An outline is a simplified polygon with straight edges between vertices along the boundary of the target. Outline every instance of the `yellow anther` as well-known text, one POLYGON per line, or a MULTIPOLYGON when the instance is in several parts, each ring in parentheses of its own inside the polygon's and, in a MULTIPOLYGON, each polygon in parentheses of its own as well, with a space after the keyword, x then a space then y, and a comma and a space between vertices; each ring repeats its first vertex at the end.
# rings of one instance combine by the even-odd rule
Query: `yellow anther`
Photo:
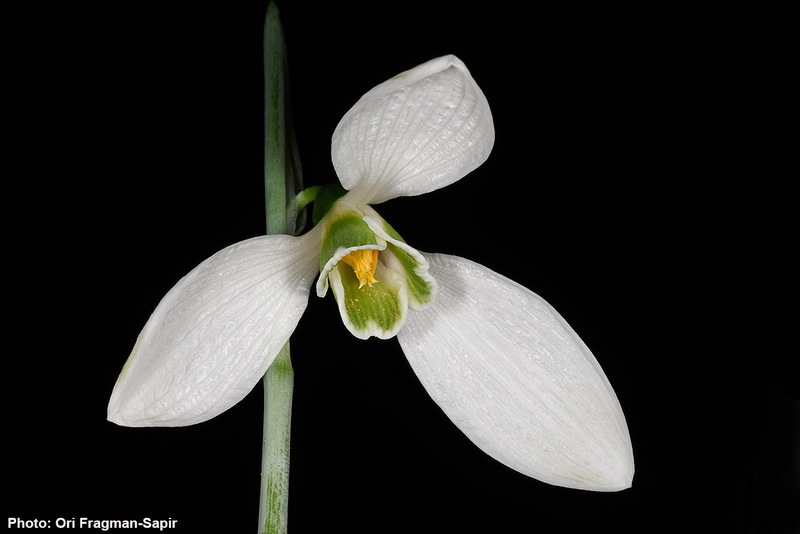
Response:
POLYGON ((378 250, 368 249, 363 250, 355 250, 341 259, 348 265, 352 267, 359 281, 359 289, 366 284, 371 285, 378 281, 374 278, 374 274, 377 267, 378 257, 378 250))

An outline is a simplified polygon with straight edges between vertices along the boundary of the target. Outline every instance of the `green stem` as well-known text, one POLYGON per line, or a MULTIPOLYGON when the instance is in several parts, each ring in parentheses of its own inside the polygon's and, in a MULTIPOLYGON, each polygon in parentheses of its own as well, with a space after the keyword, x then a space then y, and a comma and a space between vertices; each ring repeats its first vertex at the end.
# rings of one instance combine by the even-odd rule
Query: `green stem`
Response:
POLYGON ((264 159, 266 216, 267 234, 286 234, 286 187, 287 178, 286 155, 286 125, 285 106, 284 57, 283 39, 277 6, 271 1, 267 10, 264 32, 265 120, 265 148, 264 159))
POLYGON ((262 473, 261 506, 259 517, 259 534, 282 534, 287 532, 289 485, 289 471, 291 432, 291 412, 293 392, 294 374, 290 358, 289 343, 287 343, 271 365, 264 378, 264 438, 262 452, 262 473))
MULTIPOLYGON (((294 378, 288 341, 269 368, 263 378, 264 402, 261 490, 259 516, 259 534, 283 534, 287 533, 292 398, 294 378)), ((287 188, 294 196, 294 179, 290 180, 292 170, 286 167, 286 121, 284 45, 278 10, 274 3, 270 2, 267 11, 264 32, 265 114, 265 182, 266 226, 267 234, 287 234, 287 188)))

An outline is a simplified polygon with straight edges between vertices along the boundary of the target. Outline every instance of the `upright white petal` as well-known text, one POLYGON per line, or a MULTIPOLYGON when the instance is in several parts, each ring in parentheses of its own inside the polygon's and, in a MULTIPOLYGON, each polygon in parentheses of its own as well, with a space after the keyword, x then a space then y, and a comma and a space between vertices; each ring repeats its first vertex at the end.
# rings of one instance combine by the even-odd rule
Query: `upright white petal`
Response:
POLYGON ((449 55, 426 62, 377 86, 364 95, 345 115, 335 130, 332 140, 332 158, 335 169, 344 188, 358 194, 359 202, 373 204, 400 196, 413 196, 439 189, 460 179, 483 163, 488 157, 494 142, 494 125, 487 100, 463 63, 456 56, 449 55))
POLYGON ((317 233, 313 232, 301 237, 274 235, 258 237, 235 244, 213 255, 179 281, 162 300, 146 324, 114 387, 108 408, 108 420, 124 426, 182 426, 198 423, 214 417, 242 399, 257 383, 294 330, 307 304, 310 287, 318 270, 319 243, 317 233))
POLYGON ((614 491, 630 487, 634 470, 632 448, 624 416, 615 394, 594 356, 560 315, 540 297, 516 283, 476 263, 453 256, 426 254, 432 274, 439 283, 439 294, 430 308, 411 314, 397 337, 412 367, 430 395, 456 425, 483 451, 513 469, 550 484, 587 490, 614 491))

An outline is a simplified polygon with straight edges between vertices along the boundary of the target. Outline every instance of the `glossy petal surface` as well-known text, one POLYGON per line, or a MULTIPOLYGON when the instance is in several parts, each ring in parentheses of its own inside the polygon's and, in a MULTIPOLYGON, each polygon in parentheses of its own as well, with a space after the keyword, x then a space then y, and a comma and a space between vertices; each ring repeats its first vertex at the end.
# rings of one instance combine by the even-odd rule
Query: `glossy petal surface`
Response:
POLYGON ((455 424, 483 451, 513 469, 550 484, 587 490, 614 491, 630 487, 634 469, 631 444, 624 416, 613 389, 593 355, 563 318, 540 297, 516 283, 476 263, 454 256, 426 254, 432 274, 439 284, 437 298, 429 308, 410 314, 398 338, 412 367, 429 394, 455 424))
POLYGON ((309 290, 318 269, 319 240, 316 232, 299 238, 282 235, 263 236, 238 243, 218 252, 181 279, 159 304, 142 331, 117 381, 108 406, 108 420, 124 426, 182 426, 202 422, 224 411, 240 400, 255 386, 293 331, 307 305, 309 290))
POLYGON ((363 96, 343 118, 335 130, 332 140, 332 158, 335 169, 344 188, 355 194, 356 203, 374 204, 400 196, 413 196, 439 189, 460 179, 484 162, 491 151, 494 141, 493 121, 487 100, 463 63, 453 55, 431 60, 378 85, 363 96))

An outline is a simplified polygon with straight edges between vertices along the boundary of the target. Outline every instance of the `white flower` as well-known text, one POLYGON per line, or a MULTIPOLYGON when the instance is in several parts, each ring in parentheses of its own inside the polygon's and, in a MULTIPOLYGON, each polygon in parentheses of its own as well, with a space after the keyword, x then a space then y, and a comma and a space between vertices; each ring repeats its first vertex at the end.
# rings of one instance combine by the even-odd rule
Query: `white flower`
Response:
POLYGON ((317 225, 304 236, 268 235, 247 240, 220 251, 189 273, 166 295, 147 322, 115 386, 108 408, 109 421, 128 426, 182 426, 206 421, 234 405, 254 387, 293 332, 307 304, 310 288, 317 277, 316 292, 321 297, 331 288, 346 326, 357 337, 397 337, 410 364, 429 394, 454 423, 483 451, 511 468, 547 483, 580 489, 614 491, 630 487, 634 470, 632 449, 624 415, 613 390, 594 356, 563 318, 538 295, 483 266, 455 256, 421 253, 410 246, 370 206, 396 197, 423 194, 459 180, 486 160, 494 143, 494 127, 487 100, 463 63, 453 55, 434 59, 385 82, 366 93, 344 117, 332 135, 332 161, 344 189, 327 189, 329 200, 317 225))

